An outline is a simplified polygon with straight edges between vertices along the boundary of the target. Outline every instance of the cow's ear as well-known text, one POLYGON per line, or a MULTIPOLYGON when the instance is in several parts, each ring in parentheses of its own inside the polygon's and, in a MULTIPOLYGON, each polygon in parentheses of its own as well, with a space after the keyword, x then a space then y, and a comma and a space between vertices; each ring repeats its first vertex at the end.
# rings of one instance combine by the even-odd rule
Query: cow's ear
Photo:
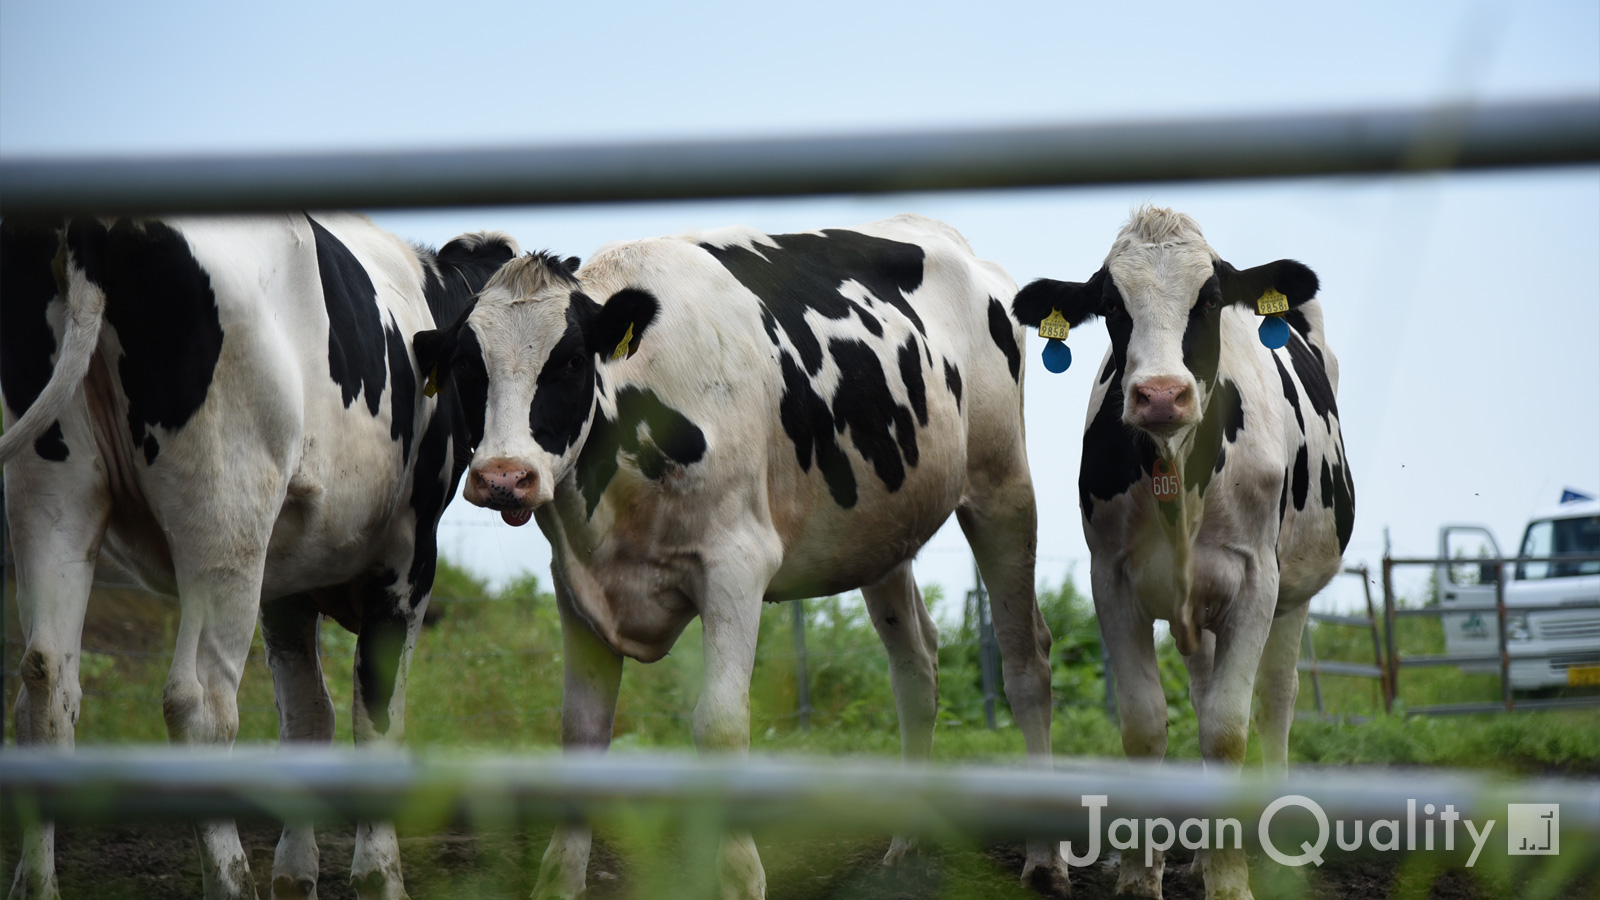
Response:
POLYGON ((450 361, 454 353, 456 341, 460 326, 459 322, 447 328, 421 331, 413 337, 412 344, 419 370, 424 378, 423 391, 428 396, 435 396, 448 377, 450 361))
POLYGON ((1314 298, 1319 288, 1319 279, 1310 268, 1295 260, 1284 259, 1243 270, 1237 269, 1225 261, 1218 260, 1215 269, 1224 303, 1241 303, 1254 306, 1261 297, 1270 291, 1275 291, 1286 298, 1291 309, 1314 298))
POLYGON ((575 256, 570 256, 562 261, 562 265, 571 273, 575 274, 581 265, 581 261, 579 257, 575 256))
POLYGON ((625 288, 612 295, 598 311, 588 335, 590 349, 601 355, 603 362, 632 356, 638 349, 644 335, 659 313, 659 303, 651 292, 636 288, 625 288))
POLYGON ((1036 327, 1055 310, 1059 310, 1070 325, 1077 326, 1101 312, 1107 273, 1103 267, 1085 283, 1059 281, 1051 279, 1037 279, 1018 292, 1012 303, 1013 316, 1022 324, 1036 327))

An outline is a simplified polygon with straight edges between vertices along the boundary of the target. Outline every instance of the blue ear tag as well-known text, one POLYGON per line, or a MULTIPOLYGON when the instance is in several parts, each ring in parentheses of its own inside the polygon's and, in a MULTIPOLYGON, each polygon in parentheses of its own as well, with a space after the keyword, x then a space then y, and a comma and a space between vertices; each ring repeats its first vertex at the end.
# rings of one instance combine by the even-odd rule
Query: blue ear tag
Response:
POLYGON ((1042 353, 1043 362, 1047 370, 1054 374, 1062 373, 1071 365, 1071 352, 1064 342, 1068 335, 1070 326, 1057 308, 1039 324, 1039 336, 1047 339, 1047 343, 1042 353))
POLYGON ((1042 352, 1043 362, 1047 370, 1054 374, 1059 374, 1067 370, 1071 363, 1071 350, 1064 342, 1057 340, 1049 340, 1042 352))
POLYGON ((1268 348, 1274 350, 1281 348, 1286 344, 1289 337, 1290 329, 1285 320, 1280 316, 1266 316, 1259 327, 1258 332, 1261 343, 1268 348))

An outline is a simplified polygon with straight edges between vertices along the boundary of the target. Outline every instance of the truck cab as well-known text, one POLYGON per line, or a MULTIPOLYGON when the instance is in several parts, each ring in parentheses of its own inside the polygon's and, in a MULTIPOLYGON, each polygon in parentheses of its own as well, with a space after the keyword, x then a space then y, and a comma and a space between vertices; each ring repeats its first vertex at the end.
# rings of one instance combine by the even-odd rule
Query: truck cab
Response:
MULTIPOLYGON (((1453 655, 1481 655, 1498 659, 1499 623, 1495 603, 1496 582, 1503 578, 1506 609, 1506 640, 1512 689, 1523 690, 1570 686, 1600 686, 1600 608, 1582 608, 1519 612, 1519 608, 1573 605, 1600 601, 1600 561, 1519 563, 1502 566, 1477 560, 1502 556, 1498 543, 1487 529, 1470 525, 1448 525, 1440 530, 1439 558, 1452 561, 1438 566, 1436 574, 1447 652, 1453 655)), ((1600 556, 1600 500, 1581 497, 1536 514, 1525 528, 1517 557, 1600 556)), ((1462 664, 1464 672, 1495 673, 1500 669, 1497 660, 1462 664)))

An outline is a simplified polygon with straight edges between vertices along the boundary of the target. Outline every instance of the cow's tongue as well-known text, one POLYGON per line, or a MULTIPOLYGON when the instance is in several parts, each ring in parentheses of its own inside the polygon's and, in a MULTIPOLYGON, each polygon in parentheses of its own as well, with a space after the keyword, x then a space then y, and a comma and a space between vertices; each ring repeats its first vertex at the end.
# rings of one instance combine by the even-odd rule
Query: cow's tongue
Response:
POLYGON ((516 510, 504 510, 500 513, 505 523, 514 527, 519 527, 526 524, 531 518, 532 514, 532 510, 522 509, 516 510))

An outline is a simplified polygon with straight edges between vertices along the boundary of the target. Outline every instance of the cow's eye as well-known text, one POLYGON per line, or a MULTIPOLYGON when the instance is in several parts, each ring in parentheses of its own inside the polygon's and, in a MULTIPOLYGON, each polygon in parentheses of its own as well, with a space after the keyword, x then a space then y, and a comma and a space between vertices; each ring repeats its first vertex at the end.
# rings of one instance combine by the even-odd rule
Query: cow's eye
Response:
POLYGON ((564 367, 567 372, 577 371, 581 365, 581 355, 575 354, 568 358, 564 367))

